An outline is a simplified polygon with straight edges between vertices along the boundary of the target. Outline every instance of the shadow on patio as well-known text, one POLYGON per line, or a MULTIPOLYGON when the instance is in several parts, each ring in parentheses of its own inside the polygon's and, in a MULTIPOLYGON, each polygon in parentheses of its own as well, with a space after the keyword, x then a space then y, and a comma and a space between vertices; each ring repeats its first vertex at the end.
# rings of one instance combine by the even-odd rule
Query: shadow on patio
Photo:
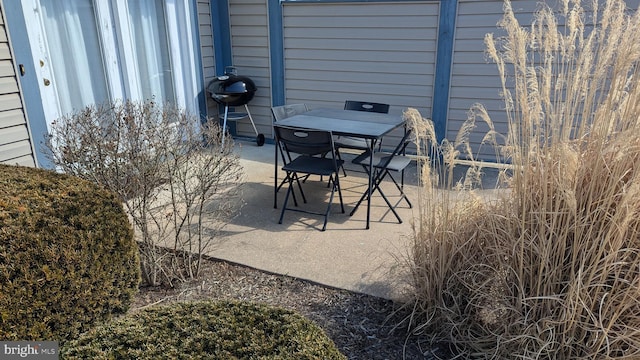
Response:
MULTIPOLYGON (((415 207, 410 210, 404 202, 396 209, 404 223, 399 224, 380 196, 375 192, 372 200, 370 230, 365 230, 366 214, 366 203, 362 205, 352 217, 349 213, 366 188, 366 174, 353 172, 359 168, 347 162, 348 176, 340 178, 346 212, 341 214, 338 199, 336 194, 325 233, 319 230, 322 226, 323 217, 289 211, 285 213, 283 224, 278 224, 280 210, 286 191, 286 187, 278 193, 278 210, 273 207, 274 167, 274 145, 267 144, 261 147, 247 141, 236 140, 236 146, 245 172, 246 180, 242 188, 240 210, 236 217, 223 226, 210 255, 214 257, 268 271, 304 279, 330 286, 396 300, 402 300, 403 290, 407 285, 406 261, 412 240, 412 224, 418 213, 418 191, 415 165, 411 165, 405 180, 405 191, 415 207)), ((308 206, 324 209, 330 192, 326 188, 326 181, 320 182, 318 177, 312 178, 304 186, 306 195, 310 198, 308 206)), ((393 203, 398 200, 397 191, 390 181, 384 191, 393 203)))

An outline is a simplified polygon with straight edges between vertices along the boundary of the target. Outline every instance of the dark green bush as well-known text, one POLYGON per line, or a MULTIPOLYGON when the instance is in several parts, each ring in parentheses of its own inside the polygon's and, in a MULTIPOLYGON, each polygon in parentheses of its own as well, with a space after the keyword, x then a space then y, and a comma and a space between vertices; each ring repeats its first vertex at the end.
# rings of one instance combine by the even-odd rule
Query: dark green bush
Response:
POLYGON ((61 359, 70 359, 252 359, 346 359, 321 329, 309 320, 291 311, 264 305, 230 301, 213 302, 203 301, 160 306, 135 313, 91 330, 62 348, 61 359))
POLYGON ((112 194, 87 181, 41 169, 0 165, 0 340, 48 340, 64 342, 87 330, 94 323, 109 319, 112 315, 126 312, 141 280, 138 252, 130 224, 119 200, 112 194))

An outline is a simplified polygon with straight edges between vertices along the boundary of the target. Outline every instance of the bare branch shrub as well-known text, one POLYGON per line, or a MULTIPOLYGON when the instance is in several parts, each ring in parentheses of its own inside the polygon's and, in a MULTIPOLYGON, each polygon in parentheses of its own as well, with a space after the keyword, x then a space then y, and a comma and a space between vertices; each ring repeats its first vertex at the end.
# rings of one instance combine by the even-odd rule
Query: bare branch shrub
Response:
MULTIPOLYGON (((531 26, 521 26, 507 0, 503 19, 499 25, 508 34, 503 38, 486 37, 487 50, 500 72, 509 127, 504 144, 496 151, 513 167, 506 191, 494 202, 480 201, 472 192, 424 190, 422 222, 416 226, 412 263, 415 296, 410 326, 416 332, 424 331, 436 341, 451 343, 460 353, 462 358, 503 359, 640 359, 640 135, 640 12, 629 12, 622 0, 591 1, 586 2, 562 0, 557 11, 541 3, 531 26)), ((479 103, 471 111, 470 122, 478 117, 486 122, 490 117, 479 103)), ((455 156, 456 146, 444 143, 440 152, 455 156)), ((491 133, 485 138, 490 142, 499 134, 491 133)))
POLYGON ((211 122, 201 124, 199 118, 168 104, 161 105, 151 101, 137 102, 126 101, 91 106, 57 120, 52 124, 49 145, 53 163, 62 171, 94 182, 119 195, 133 224, 140 243, 143 280, 150 285, 171 284, 176 279, 194 278, 198 276, 201 258, 212 248, 217 227, 233 214, 237 194, 242 178, 242 170, 238 157, 233 151, 233 142, 228 140, 222 148, 220 126, 211 122))

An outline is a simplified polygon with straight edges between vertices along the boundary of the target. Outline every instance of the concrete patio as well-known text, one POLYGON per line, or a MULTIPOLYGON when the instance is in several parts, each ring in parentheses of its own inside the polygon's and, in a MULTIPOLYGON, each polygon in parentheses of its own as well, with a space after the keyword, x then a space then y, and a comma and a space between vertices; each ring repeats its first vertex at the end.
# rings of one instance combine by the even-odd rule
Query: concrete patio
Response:
MULTIPOLYGON (((274 145, 268 144, 258 147, 255 142, 236 140, 236 150, 240 155, 246 178, 242 191, 243 205, 238 215, 223 227, 219 239, 210 253, 213 257, 271 272, 308 280, 330 286, 401 301, 408 282, 407 262, 413 235, 412 225, 418 213, 417 167, 412 162, 405 180, 405 191, 415 207, 411 210, 403 201, 397 210, 404 223, 399 224, 380 196, 374 192, 371 208, 371 222, 369 231, 365 229, 366 215, 366 203, 362 205, 352 217, 348 215, 366 188, 367 177, 363 174, 348 170, 359 170, 354 164, 346 163, 348 176, 340 178, 346 212, 341 214, 337 195, 330 215, 326 231, 321 232, 323 217, 287 211, 282 224, 278 223, 286 186, 278 194, 278 210, 273 207, 274 166, 274 145)), ((304 206, 323 210, 328 200, 328 192, 326 181, 320 182, 318 177, 312 178, 303 185, 310 202, 304 206)), ((397 191, 389 180, 385 192, 393 203, 398 200, 397 191)))

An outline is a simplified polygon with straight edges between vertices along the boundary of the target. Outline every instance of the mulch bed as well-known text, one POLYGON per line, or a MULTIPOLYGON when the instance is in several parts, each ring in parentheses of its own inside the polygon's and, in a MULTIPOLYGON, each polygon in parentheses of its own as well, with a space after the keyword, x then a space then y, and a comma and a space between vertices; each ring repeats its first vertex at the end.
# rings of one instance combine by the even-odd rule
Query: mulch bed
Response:
POLYGON ((171 288, 153 287, 142 287, 132 306, 132 311, 150 306, 178 301, 207 300, 238 300, 262 303, 294 310, 317 323, 335 343, 342 353, 350 359, 446 359, 450 358, 443 349, 430 344, 428 337, 409 336, 405 327, 398 326, 408 314, 392 301, 367 295, 329 287, 291 277, 274 274, 248 267, 214 259, 209 259, 203 263, 200 279, 171 288))

